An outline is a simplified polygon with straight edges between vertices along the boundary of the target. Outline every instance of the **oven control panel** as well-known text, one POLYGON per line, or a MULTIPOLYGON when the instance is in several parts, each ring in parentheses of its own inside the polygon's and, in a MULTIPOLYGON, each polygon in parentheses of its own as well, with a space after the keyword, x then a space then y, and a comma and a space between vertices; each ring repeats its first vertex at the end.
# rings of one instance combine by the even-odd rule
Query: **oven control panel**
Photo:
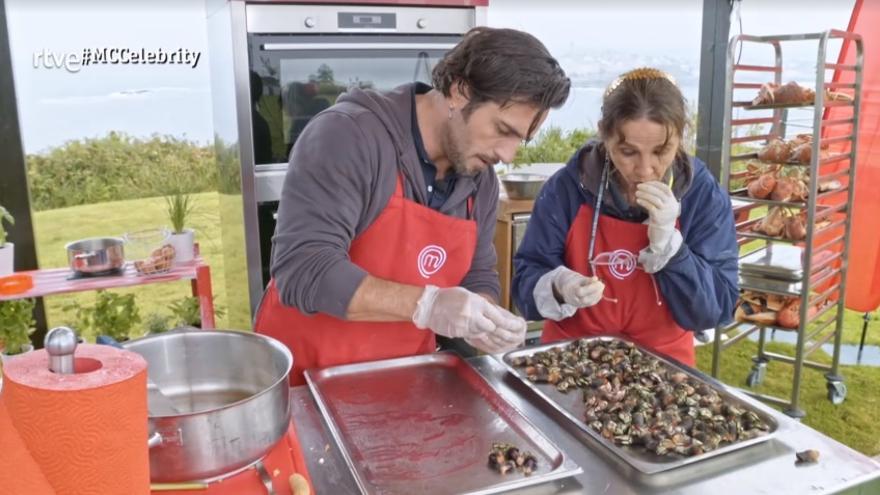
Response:
POLYGON ((452 8, 369 6, 311 5, 290 5, 248 4, 246 8, 247 33, 283 34, 377 33, 424 34, 462 34, 479 24, 478 18, 482 13, 481 8, 470 7, 452 8))

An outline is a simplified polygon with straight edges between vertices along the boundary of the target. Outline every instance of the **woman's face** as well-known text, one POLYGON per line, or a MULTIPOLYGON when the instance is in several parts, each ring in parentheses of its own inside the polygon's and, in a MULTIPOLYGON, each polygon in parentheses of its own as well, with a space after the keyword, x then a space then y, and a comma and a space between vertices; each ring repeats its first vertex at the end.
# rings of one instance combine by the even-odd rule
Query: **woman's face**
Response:
POLYGON ((667 137, 667 127, 645 118, 625 121, 620 127, 620 133, 609 138, 605 143, 613 164, 623 181, 623 185, 626 189, 633 190, 639 183, 651 181, 662 181, 673 162, 680 144, 680 138, 674 130, 667 137))

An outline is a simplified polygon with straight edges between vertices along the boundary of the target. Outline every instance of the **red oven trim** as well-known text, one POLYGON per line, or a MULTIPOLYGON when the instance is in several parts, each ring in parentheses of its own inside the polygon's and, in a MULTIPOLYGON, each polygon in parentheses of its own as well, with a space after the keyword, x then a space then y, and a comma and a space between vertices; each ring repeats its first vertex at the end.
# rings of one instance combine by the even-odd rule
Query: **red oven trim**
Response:
POLYGON ((299 2, 293 2, 282 0, 248 0, 248 3, 267 3, 290 4, 302 5, 313 4, 359 5, 415 6, 444 7, 485 7, 489 5, 489 0, 307 0, 299 2))

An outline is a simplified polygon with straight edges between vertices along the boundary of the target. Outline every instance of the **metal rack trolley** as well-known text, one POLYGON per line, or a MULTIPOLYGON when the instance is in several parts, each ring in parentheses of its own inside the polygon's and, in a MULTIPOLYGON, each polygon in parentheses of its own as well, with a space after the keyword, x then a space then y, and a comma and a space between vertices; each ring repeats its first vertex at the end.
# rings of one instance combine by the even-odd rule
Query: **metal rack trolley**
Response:
POLYGON ((846 397, 846 387, 838 370, 844 310, 846 278, 855 178, 863 61, 863 45, 860 35, 836 30, 818 33, 771 36, 735 35, 728 46, 724 126, 722 150, 721 183, 740 206, 734 209, 741 258, 762 249, 769 255, 777 244, 789 243, 803 248, 799 281, 787 284, 751 277, 746 280, 740 275, 741 288, 766 293, 800 298, 799 326, 794 356, 768 351, 765 345, 768 331, 775 331, 778 327, 738 322, 719 328, 715 335, 711 375, 718 377, 722 351, 758 331, 758 350, 747 383, 750 388, 762 383, 770 360, 793 365, 793 384, 790 398, 786 399, 744 390, 747 394, 769 403, 783 407, 785 413, 798 419, 806 414, 799 408, 801 376, 804 367, 825 371, 829 401, 839 405, 846 397), (810 165, 785 164, 784 167, 809 167, 808 199, 803 202, 781 202, 747 197, 744 189, 734 190, 736 181, 745 178, 744 161, 757 158, 757 149, 743 154, 743 146, 759 146, 773 138, 785 138, 789 109, 795 107, 812 107, 812 152, 810 165), (752 105, 750 101, 735 101, 734 96, 745 94, 742 90, 760 90, 761 82, 744 82, 742 75, 748 73, 771 74, 776 84, 783 84, 782 42, 816 40, 818 44, 814 102, 801 105, 752 105), (768 236, 752 231, 752 226, 766 216, 766 208, 780 206, 796 211, 806 211, 806 240, 796 242, 768 236), (828 41, 835 39, 855 44, 857 52, 855 65, 832 64, 826 60, 828 41), (771 47, 775 56, 773 65, 743 65, 737 59, 736 50, 748 47, 771 47), (827 365, 808 360, 811 354, 832 339, 834 348, 831 365, 827 365), (833 106, 851 106, 849 118, 823 119, 826 109, 833 106), (830 101, 824 91, 842 89, 852 96, 852 101, 830 101), (843 187, 829 192, 818 193, 819 180, 839 180, 843 187), (829 73, 835 71, 853 71, 853 82, 831 82, 829 73), (842 149, 822 158, 820 150, 826 144, 842 149), (740 135, 745 126, 761 126, 761 133, 740 135), (849 133, 832 137, 826 135, 831 128, 845 129, 849 126, 849 133), (743 108, 742 113, 755 113, 744 118, 733 118, 733 108, 743 108), (833 256, 820 260, 814 259, 814 255, 833 249, 833 256), (734 329, 739 332, 723 342, 723 335, 734 329), (830 220, 830 224, 816 229, 816 222, 830 220), (809 315, 810 307, 821 307, 814 315, 809 315))

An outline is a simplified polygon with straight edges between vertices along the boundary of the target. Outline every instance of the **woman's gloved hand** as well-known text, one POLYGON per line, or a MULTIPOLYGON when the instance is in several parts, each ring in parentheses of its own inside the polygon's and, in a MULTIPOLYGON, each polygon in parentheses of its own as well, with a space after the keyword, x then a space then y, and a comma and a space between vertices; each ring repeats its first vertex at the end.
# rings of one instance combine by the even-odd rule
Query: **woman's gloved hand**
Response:
POLYGON ((592 306, 596 304, 601 300, 605 287, 604 283, 600 281, 595 277, 587 277, 564 266, 561 266, 556 269, 556 273, 553 279, 553 287, 559 295, 564 303, 579 308, 592 306))
POLYGON ((533 294, 538 312, 545 318, 558 321, 572 316, 578 309, 595 305, 600 301, 604 293, 605 285, 595 277, 587 277, 564 266, 558 266, 541 277, 536 284, 533 294))
POLYGON ((680 213, 680 205, 669 186, 657 181, 651 181, 638 184, 636 192, 636 202, 648 211, 647 231, 649 242, 648 248, 642 250, 639 255, 639 261, 647 273, 654 273, 662 269, 679 250, 682 243, 682 237, 676 226, 676 221, 680 213))

